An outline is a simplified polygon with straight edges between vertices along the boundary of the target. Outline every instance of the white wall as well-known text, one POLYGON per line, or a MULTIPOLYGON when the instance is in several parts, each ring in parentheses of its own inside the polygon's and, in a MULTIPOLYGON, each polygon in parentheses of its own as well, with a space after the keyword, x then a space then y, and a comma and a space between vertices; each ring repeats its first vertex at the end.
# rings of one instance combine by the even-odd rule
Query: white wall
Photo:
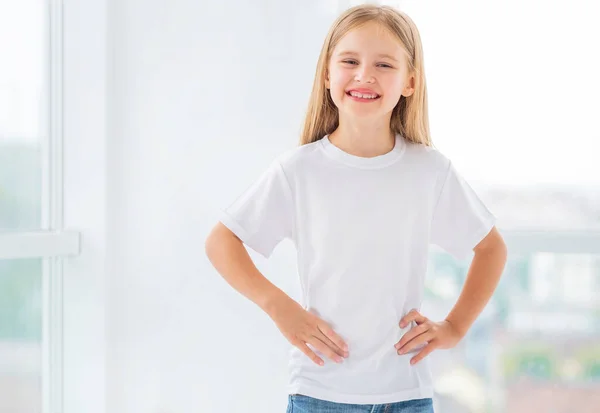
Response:
MULTIPOLYGON (((115 0, 110 3, 108 19, 109 43, 112 49, 109 61, 108 136, 108 255, 106 329, 107 333, 106 410, 112 413, 161 412, 283 412, 287 403, 286 382, 288 344, 267 315, 229 286, 210 265, 204 254, 204 240, 216 219, 217 208, 230 202, 283 150, 296 143, 320 45, 335 14, 334 8, 319 0, 291 2, 245 0, 200 2, 195 0, 160 1, 138 0, 115 0)), ((272 281, 296 298, 299 291, 293 246, 284 243, 269 262, 258 259, 258 265, 272 281)))

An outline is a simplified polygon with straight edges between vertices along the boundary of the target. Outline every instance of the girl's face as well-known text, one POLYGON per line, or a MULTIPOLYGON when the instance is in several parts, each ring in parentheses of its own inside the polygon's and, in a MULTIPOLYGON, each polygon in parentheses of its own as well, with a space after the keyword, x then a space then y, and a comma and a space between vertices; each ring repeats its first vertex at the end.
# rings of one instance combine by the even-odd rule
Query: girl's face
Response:
POLYGON ((408 72, 407 56, 399 40, 391 33, 375 22, 369 22, 345 34, 333 50, 328 66, 328 72, 326 78, 326 86, 329 90, 333 101, 341 114, 363 117, 376 117, 391 116, 391 112, 397 104, 401 96, 410 96, 414 91, 414 76, 408 72))

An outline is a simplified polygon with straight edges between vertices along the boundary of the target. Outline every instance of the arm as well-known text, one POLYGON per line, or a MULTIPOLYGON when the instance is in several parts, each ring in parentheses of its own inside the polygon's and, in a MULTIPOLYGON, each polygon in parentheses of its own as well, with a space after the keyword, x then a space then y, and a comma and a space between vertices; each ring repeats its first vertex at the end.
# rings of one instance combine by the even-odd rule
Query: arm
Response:
POLYGON ((211 263, 219 273, 233 288, 256 304, 264 311, 271 316, 276 303, 289 297, 280 289, 272 283, 257 269, 242 242, 237 236, 224 225, 219 222, 210 233, 205 243, 205 252, 211 263))
POLYGON ((423 344, 428 343, 416 356, 411 359, 411 364, 415 364, 436 349, 446 349, 454 347, 465 335, 490 299, 498 283, 507 259, 507 248, 501 236, 494 226, 489 233, 474 249, 475 255, 469 268, 465 284, 457 302, 444 321, 435 323, 415 310, 408 313, 400 322, 400 327, 403 328, 413 320, 419 325, 407 332, 395 346, 399 354, 404 354, 423 344))
POLYGON ((311 344, 315 348, 336 362, 341 362, 343 357, 348 357, 347 345, 341 337, 324 321, 315 315, 303 309, 301 305, 272 283, 257 269, 242 242, 236 235, 220 222, 212 230, 205 243, 205 250, 208 258, 215 268, 221 275, 233 288, 256 304, 271 317, 286 339, 293 345, 297 347, 316 364, 323 365, 324 361, 311 350, 307 344, 311 344))
POLYGON ((457 331, 463 337, 489 301, 499 281, 507 259, 507 248, 498 230, 494 226, 489 234, 474 248, 475 255, 471 263, 463 289, 455 305, 448 315, 446 319, 457 331))

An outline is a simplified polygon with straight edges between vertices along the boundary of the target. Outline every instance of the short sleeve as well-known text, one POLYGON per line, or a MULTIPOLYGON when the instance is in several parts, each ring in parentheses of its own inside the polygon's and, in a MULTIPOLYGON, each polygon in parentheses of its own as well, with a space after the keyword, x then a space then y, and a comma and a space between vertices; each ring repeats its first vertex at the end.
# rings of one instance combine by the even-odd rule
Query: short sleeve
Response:
POLYGON ((248 246, 268 259, 273 250, 283 239, 292 237, 293 231, 293 203, 291 190, 282 166, 279 161, 274 161, 266 171, 229 206, 221 210, 220 221, 248 246))
POLYGON ((431 226, 431 243, 440 247, 458 259, 467 258, 473 249, 491 230, 496 222, 496 218, 483 203, 471 187, 457 171, 450 161, 434 210, 431 226))

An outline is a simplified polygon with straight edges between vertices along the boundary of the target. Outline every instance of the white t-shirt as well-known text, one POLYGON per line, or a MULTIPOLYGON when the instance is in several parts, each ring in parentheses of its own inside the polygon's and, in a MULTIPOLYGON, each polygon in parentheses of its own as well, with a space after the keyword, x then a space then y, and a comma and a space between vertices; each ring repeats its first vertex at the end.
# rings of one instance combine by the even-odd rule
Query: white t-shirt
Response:
POLYGON ((288 391, 339 403, 380 404, 433 396, 433 389, 428 356, 412 367, 410 361, 417 351, 398 356, 394 346, 412 326, 401 329, 398 321, 412 309, 421 308, 430 242, 437 245, 459 259, 467 258, 472 250, 489 232, 495 223, 495 218, 445 156, 435 149, 408 141, 397 134, 394 150, 380 156, 365 158, 350 154, 333 145, 327 136, 316 142, 297 147, 278 157, 260 178, 224 210, 220 220, 249 247, 268 258, 277 244, 285 238, 291 239, 296 246, 303 307, 326 321, 349 345, 349 357, 339 364, 316 351, 326 364, 320 367, 295 347, 291 347, 288 391))

